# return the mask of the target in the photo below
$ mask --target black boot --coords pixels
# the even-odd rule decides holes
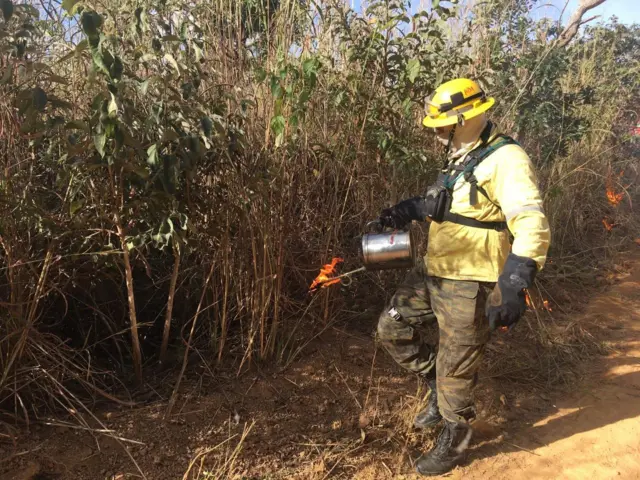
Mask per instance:
[[[415,418],[414,422],[414,426],[418,428],[427,428],[436,425],[442,420],[442,416],[439,411],[437,400],[436,379],[429,379],[425,381],[430,390],[428,401],[426,408],[419,412]]]
[[[471,428],[468,424],[451,422],[445,419],[445,425],[433,449],[419,458],[416,463],[417,472],[425,476],[440,475],[450,471],[463,460],[465,451],[469,444],[472,434]]]

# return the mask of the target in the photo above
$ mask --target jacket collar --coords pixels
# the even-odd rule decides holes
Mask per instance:
[[[474,139],[468,142],[464,143],[461,148],[450,153],[449,158],[454,161],[464,158],[468,153],[478,147],[482,144],[482,138],[486,128],[489,128],[488,136],[486,141],[490,141],[497,135],[498,131],[496,125],[492,122],[488,121]]]

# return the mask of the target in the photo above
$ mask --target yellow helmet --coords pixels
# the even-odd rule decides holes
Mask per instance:
[[[492,97],[487,98],[485,93],[475,81],[464,78],[459,78],[447,82],[439,86],[427,101],[426,116],[423,120],[423,125],[430,128],[452,125],[462,121],[476,116],[486,111],[494,105],[495,101]]]

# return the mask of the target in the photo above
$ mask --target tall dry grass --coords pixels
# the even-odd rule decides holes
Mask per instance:
[[[546,39],[554,33],[507,2],[495,0],[480,8],[472,28],[451,33],[446,7],[405,20],[406,6],[373,1],[367,14],[352,11],[342,2],[304,3],[287,0],[272,2],[227,2],[188,4],[173,0],[160,7],[148,1],[148,28],[136,32],[135,3],[110,1],[97,9],[104,18],[103,33],[119,40],[109,47],[125,61],[124,77],[134,86],[155,75],[163,80],[143,94],[126,85],[117,90],[118,119],[138,140],[111,164],[99,158],[92,136],[80,133],[74,147],[54,117],[99,125],[91,100],[108,85],[88,49],[77,48],[82,37],[79,12],[58,25],[50,49],[35,39],[33,57],[67,82],[47,81],[35,74],[3,87],[0,203],[7,214],[0,219],[3,283],[1,361],[2,404],[27,419],[29,406],[50,405],[58,390],[39,373],[44,369],[59,383],[104,396],[136,377],[144,381],[160,358],[164,367],[177,370],[193,359],[205,363],[209,372],[231,367],[239,373],[253,363],[276,361],[288,364],[307,342],[334,321],[374,311],[391,291],[398,274],[370,274],[348,289],[327,290],[310,297],[306,289],[320,266],[333,256],[344,256],[346,268],[358,266],[357,237],[382,207],[422,191],[439,166],[441,150],[419,123],[424,99],[441,80],[466,74],[479,77],[500,102],[494,114],[506,131],[517,136],[536,162],[553,231],[552,262],[546,272],[546,280],[572,279],[585,282],[637,228],[631,207],[637,175],[636,148],[625,133],[636,118],[629,111],[637,97],[638,59],[632,38],[637,29],[613,25],[594,28],[566,49],[554,49]],[[15,111],[21,89],[40,86],[69,106],[37,113],[34,130],[25,129],[29,113]],[[149,165],[146,151],[155,142],[184,162],[172,169]],[[605,191],[608,177],[626,196],[617,207],[608,203]],[[204,110],[214,121],[213,133],[203,136],[198,117]],[[168,106],[157,126],[146,126],[145,119],[153,118],[159,101]],[[166,36],[184,35],[187,40],[164,39],[161,55],[152,42],[162,33]],[[615,219],[617,227],[609,233],[601,223],[605,216]],[[199,152],[186,167],[183,153],[192,148]],[[12,54],[3,54],[2,65],[19,64]],[[165,53],[173,54],[180,76],[174,70]],[[197,135],[196,145],[185,143],[188,135]],[[184,22],[195,28],[180,31]],[[152,58],[142,61],[137,51]],[[64,341],[63,350],[51,346]]]

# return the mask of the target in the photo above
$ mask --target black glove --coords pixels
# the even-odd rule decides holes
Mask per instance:
[[[403,228],[413,220],[421,221],[425,221],[427,216],[427,207],[426,200],[422,197],[414,197],[403,201],[390,208],[383,209],[379,218],[379,222],[383,227],[387,227],[399,229]]]
[[[491,332],[499,327],[510,327],[517,323],[526,310],[526,302],[524,289],[532,287],[537,270],[537,263],[530,258],[517,256],[511,253],[508,257],[503,270],[493,291],[489,296],[486,307],[486,315],[489,321]]]

